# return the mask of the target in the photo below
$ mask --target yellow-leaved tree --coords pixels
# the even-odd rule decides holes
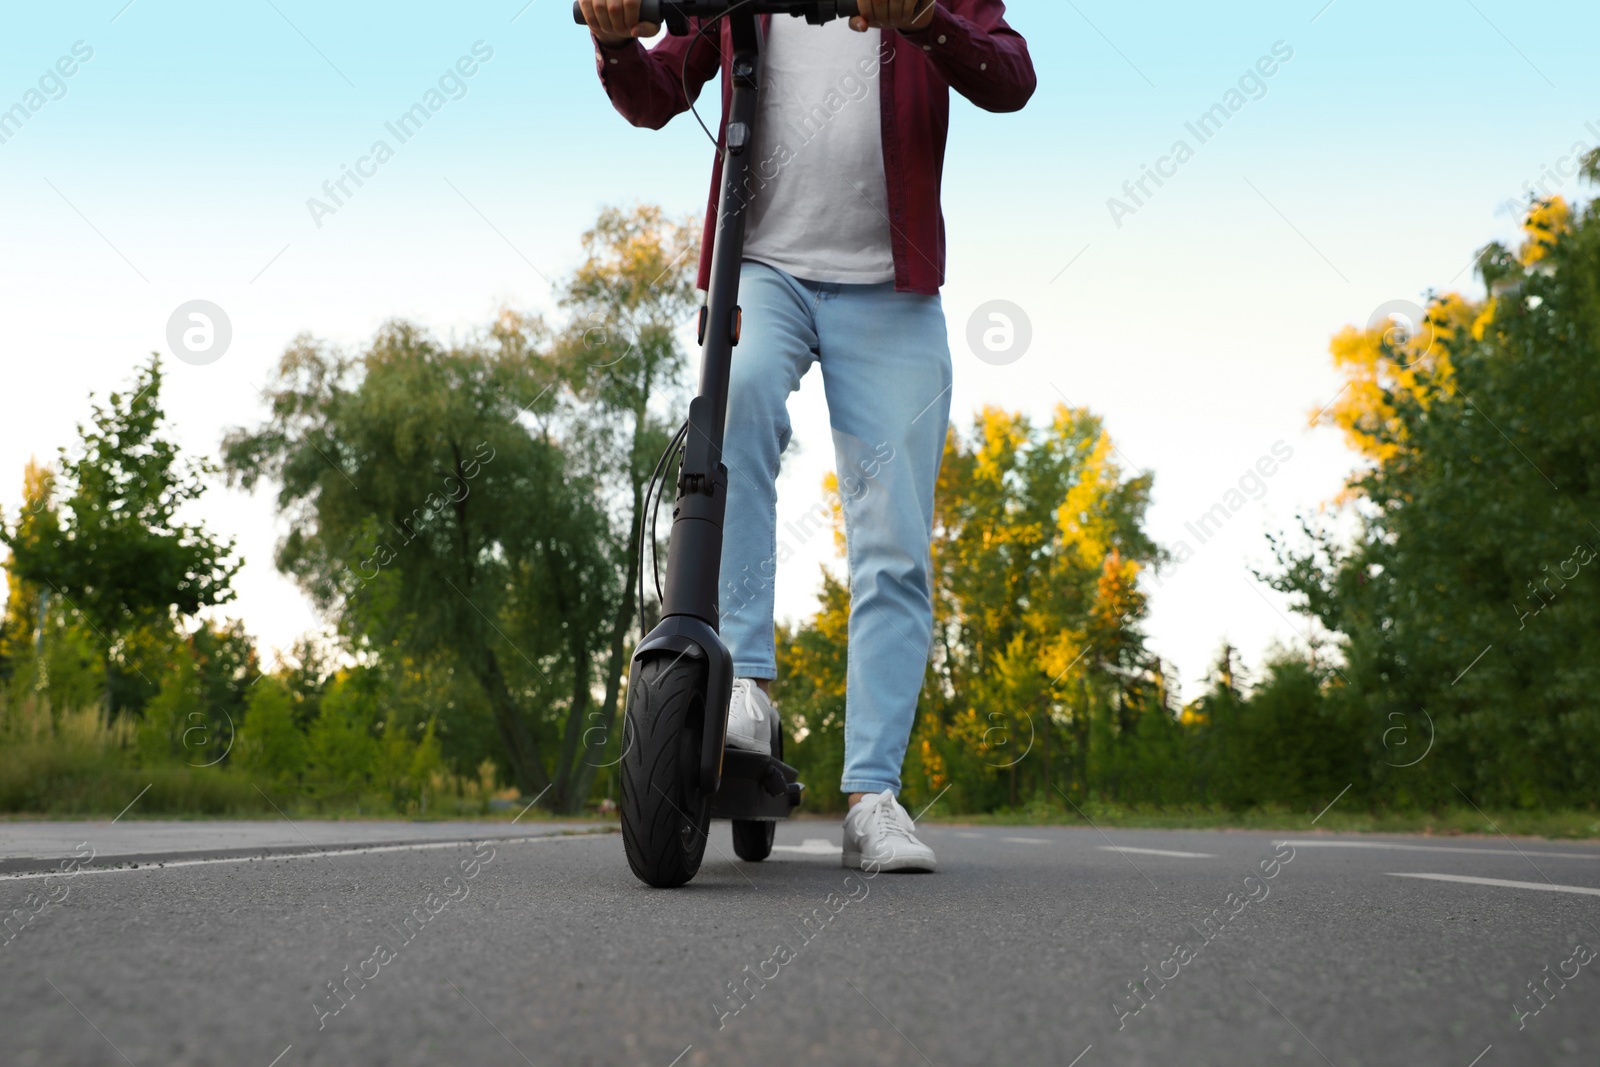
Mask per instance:
[[[1145,649],[1140,626],[1146,609],[1137,578],[1160,554],[1142,530],[1151,477],[1122,470],[1101,421],[1086,410],[1058,406],[1044,426],[1024,415],[985,407],[967,432],[949,434],[938,486],[933,547],[935,616],[933,648],[904,775],[904,795],[914,807],[944,793],[951,810],[982,810],[1044,802],[1063,803],[1057,790],[1081,798],[1114,767],[1091,756],[1098,735],[1102,745],[1132,733],[1148,713],[1171,725],[1157,665]],[[848,590],[840,579],[826,574],[818,616],[780,634],[780,680],[776,693],[794,739],[790,752],[820,806],[830,806],[842,759]]]

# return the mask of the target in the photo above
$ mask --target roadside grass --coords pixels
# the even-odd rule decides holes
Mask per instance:
[[[118,753],[58,745],[24,745],[0,747],[0,812],[50,817],[114,816],[133,803],[129,816],[191,814],[201,817],[271,814],[271,806],[245,779],[218,770],[178,766],[132,767]]]
[[[119,754],[70,749],[59,745],[0,746],[0,823],[24,821],[58,821],[111,818],[180,820],[261,819],[394,821],[399,822],[468,822],[532,824],[558,822],[615,823],[616,815],[603,815],[592,809],[576,814],[555,813],[536,805],[523,811],[530,798],[490,807],[480,798],[464,798],[446,793],[430,794],[425,810],[414,798],[402,809],[385,794],[328,793],[317,795],[286,791],[230,770],[181,766],[132,767]]]
[[[0,747],[0,822],[112,818],[127,808],[124,820],[152,819],[204,820],[282,818],[331,821],[478,822],[487,824],[616,823],[617,815],[590,808],[578,813],[557,813],[521,800],[501,799],[487,812],[480,803],[459,804],[437,797],[425,812],[397,810],[382,797],[315,797],[270,791],[271,801],[241,774],[221,770],[180,767],[131,768],[111,754],[97,761],[88,753],[69,753],[56,746],[30,751],[26,746]],[[921,822],[951,826],[1065,826],[1124,829],[1277,831],[1305,835],[1323,833],[1415,834],[1444,837],[1505,835],[1541,839],[1600,840],[1600,810],[1479,811],[1466,807],[1426,811],[1400,810],[1300,812],[1279,808],[1230,811],[1204,807],[1140,808],[1099,802],[1082,806],[1083,813],[1036,805],[1023,810],[988,813],[927,812]],[[796,813],[797,822],[836,822],[841,815],[801,808]]]
[[[77,745],[56,743],[0,745],[0,821],[102,818],[147,819],[251,819],[274,818],[423,822],[450,821],[533,824],[557,822],[615,823],[616,814],[599,812],[594,804],[578,813],[556,813],[505,790],[490,800],[480,794],[465,798],[446,789],[431,795],[425,807],[413,801],[401,807],[385,794],[307,793],[262,786],[236,770],[165,765],[132,766],[122,753],[90,744]],[[1276,807],[1234,811],[1203,806],[1137,807],[1093,800],[1080,806],[1081,813],[1059,803],[991,813],[942,812],[936,801],[921,821],[944,825],[999,826],[1073,826],[1109,829],[1234,830],[1315,833],[1416,834],[1438,836],[1498,836],[1600,840],[1600,811],[1590,809],[1480,811],[1464,806],[1434,810],[1345,810],[1337,803],[1321,813]],[[834,822],[842,815],[804,804],[795,815],[803,821]]]
[[[153,818],[187,820],[245,819],[348,820],[409,822],[478,821],[488,823],[615,822],[617,817],[594,810],[563,815],[516,798],[510,789],[493,798],[461,788],[462,781],[437,781],[424,802],[412,795],[399,802],[387,792],[287,789],[269,782],[258,782],[236,769],[166,764],[140,766],[115,746],[52,739],[44,742],[0,743],[0,822],[121,818],[125,821]]]
[[[376,781],[386,768],[377,768],[362,781],[265,779],[237,765],[186,763],[160,749],[153,753],[142,745],[138,723],[124,718],[108,724],[97,706],[53,710],[47,702],[27,700],[8,703],[0,698],[0,821],[123,818],[199,819],[262,818],[518,822],[586,820],[615,821],[595,814],[572,816],[554,814],[516,799],[516,789],[496,789],[492,765],[481,766],[476,779],[423,768],[398,780]]]
[[[169,763],[143,765],[125,750],[96,738],[56,738],[0,744],[0,823],[12,821],[104,819],[275,819],[405,821],[481,821],[486,823],[615,822],[617,817],[593,809],[573,814],[555,813],[516,797],[514,790],[484,791],[469,779],[435,775],[424,797],[410,791],[399,797],[384,789],[351,790],[315,784],[303,788],[254,779],[244,771],[223,766],[206,767]]]
[[[1140,808],[1100,802],[1084,805],[1082,815],[1068,808],[1037,805],[1018,811],[968,815],[928,813],[925,820],[939,824],[1011,826],[1071,826],[1128,829],[1268,830],[1303,834],[1330,833],[1416,834],[1436,836],[1507,836],[1552,839],[1600,839],[1600,809],[1482,811],[1465,806],[1432,810],[1339,810],[1337,805],[1322,813],[1269,807],[1235,812],[1204,807]]]
[[[355,789],[314,782],[259,782],[239,767],[190,765],[139,759],[131,722],[107,725],[93,708],[54,715],[26,707],[0,720],[0,822],[96,818],[241,819],[283,818],[328,820],[453,821],[530,824],[560,822],[615,824],[617,816],[592,804],[578,813],[555,813],[496,785],[491,764],[479,768],[479,779],[434,772],[409,784],[380,788],[369,782]],[[1523,809],[1481,812],[1466,804],[1436,809],[1359,809],[1342,793],[1319,811],[1275,806],[1236,811],[1201,805],[1135,806],[1090,799],[1075,809],[1057,798],[995,813],[960,813],[936,798],[924,815],[925,822],[950,825],[997,826],[1092,826],[1102,829],[1245,830],[1311,834],[1320,832],[1521,837],[1600,840],[1600,809]],[[842,795],[814,793],[795,815],[803,821],[836,821],[842,816]]]

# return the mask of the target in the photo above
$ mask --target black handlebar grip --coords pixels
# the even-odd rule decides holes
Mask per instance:
[[[661,24],[660,0],[641,0],[640,7],[640,21],[644,23]],[[573,0],[573,15],[575,23],[582,25],[586,24],[579,0]],[[853,6],[855,0],[844,0]]]
[[[640,0],[640,22],[661,25],[663,21],[661,6],[662,0]],[[858,0],[836,0],[836,9],[838,17],[849,18],[859,14]],[[586,24],[579,0],[573,0],[573,15],[575,23],[582,25]]]

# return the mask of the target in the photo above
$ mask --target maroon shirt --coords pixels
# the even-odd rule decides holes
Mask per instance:
[[[879,74],[883,152],[896,290],[935,295],[944,283],[946,248],[940,193],[949,117],[949,91],[952,87],[977,106],[996,113],[1021,110],[1036,88],[1036,77],[1025,40],[1005,23],[1003,0],[940,0],[929,28],[919,32],[884,31],[885,45],[894,45]],[[722,70],[723,115],[702,244],[698,287],[709,287],[713,235],[721,188],[722,154],[731,89],[727,67],[732,53],[731,32],[723,19],[720,50],[708,35],[668,36],[651,50],[635,40],[614,48],[595,46],[600,79],[616,109],[633,125],[658,129],[687,108],[716,70]],[[686,75],[690,98],[685,98],[682,77],[686,52],[689,56]],[[763,32],[772,16],[762,16]],[[697,32],[702,20],[690,22]]]

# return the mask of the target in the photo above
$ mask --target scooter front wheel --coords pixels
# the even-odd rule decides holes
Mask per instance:
[[[699,870],[708,838],[710,819],[710,797],[699,789],[699,762],[706,701],[705,661],[683,656],[656,655],[635,666],[630,685],[624,728],[620,813],[625,851],[630,866],[637,878],[654,887],[669,888],[685,885]]]

